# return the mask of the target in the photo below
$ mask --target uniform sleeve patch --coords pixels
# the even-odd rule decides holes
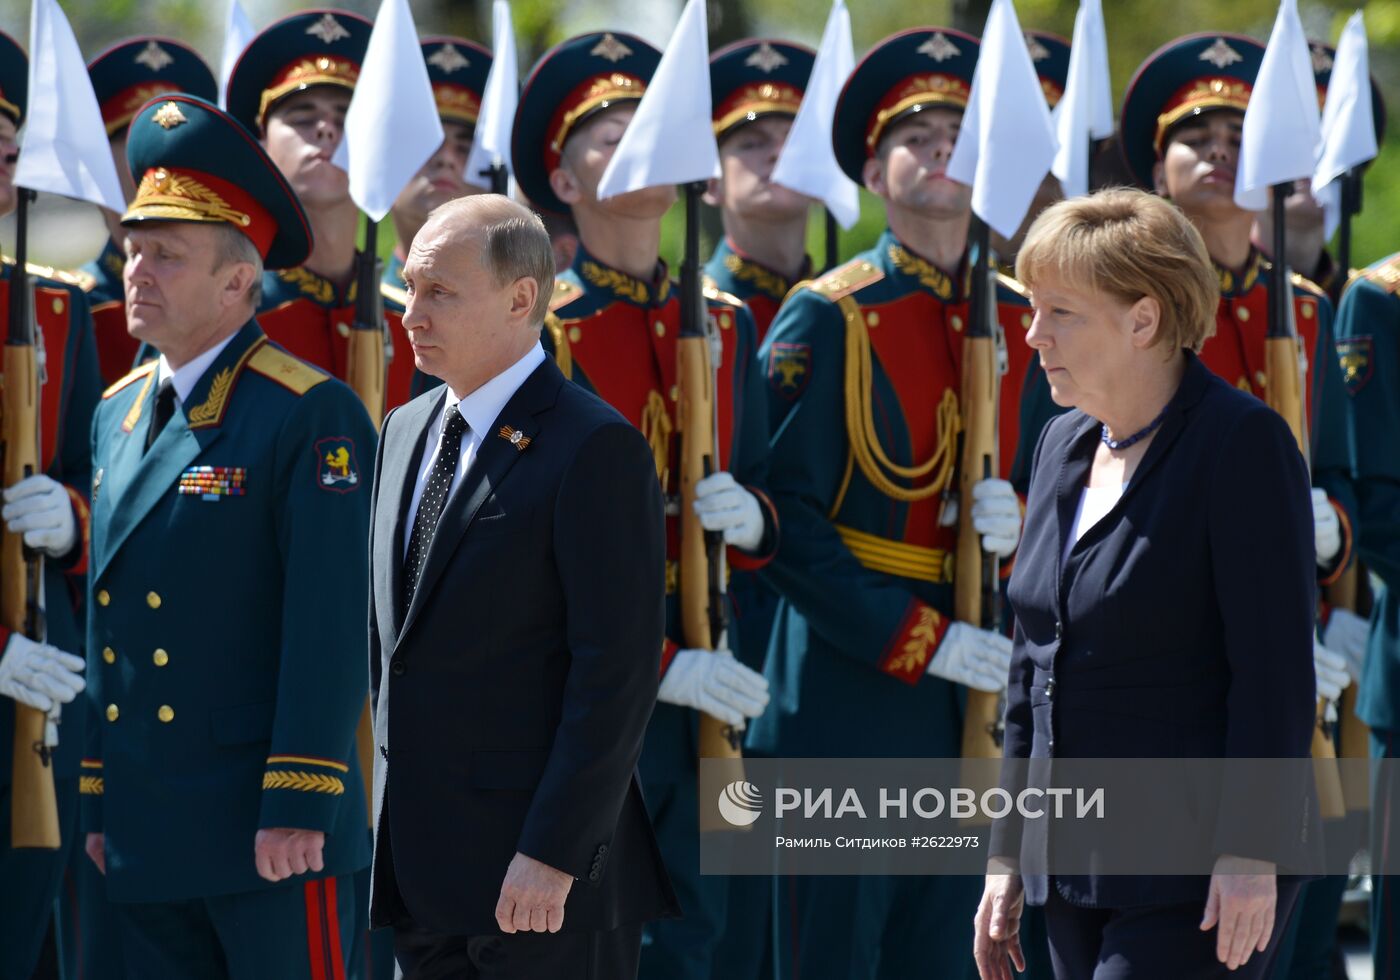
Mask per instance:
[[[1372,336],[1361,336],[1336,342],[1336,349],[1341,366],[1345,385],[1351,395],[1356,395],[1364,388],[1371,378],[1374,368]]]
[[[773,343],[770,348],[767,372],[770,386],[778,393],[789,399],[795,399],[801,395],[809,382],[811,370],[811,345],[806,343]]]
[[[361,481],[356,459],[354,441],[347,437],[326,437],[315,442],[315,453],[317,464],[317,485],[322,490],[341,494],[353,492],[359,487]]]

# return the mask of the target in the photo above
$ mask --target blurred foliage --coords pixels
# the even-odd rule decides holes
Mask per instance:
[[[1115,96],[1121,98],[1138,64],[1162,43],[1191,30],[1237,31],[1266,40],[1277,9],[1277,0],[1169,0],[1107,0],[1104,5]],[[161,33],[188,41],[218,65],[225,12],[224,0],[60,0],[85,53],[94,54],[115,40],[141,32]],[[511,0],[522,74],[552,44],[578,31],[616,27],[637,32],[659,46],[666,41],[683,0],[651,0],[642,4],[613,0]],[[829,7],[829,0],[710,0],[712,42],[715,47],[744,36],[769,35],[816,45]],[[1356,222],[1353,253],[1357,264],[1372,261],[1400,247],[1400,237],[1389,219],[1400,203],[1400,127],[1392,126],[1382,153],[1366,177],[1365,210]],[[916,16],[907,5],[864,0],[849,0],[857,52],[863,52],[884,36],[919,23],[946,23],[977,31],[991,0],[937,0],[920,6]],[[1372,0],[1364,6],[1371,47],[1371,68],[1391,106],[1400,106],[1400,0]],[[409,0],[421,32],[457,34],[490,42],[491,0]],[[1021,24],[1071,36],[1077,4],[1074,0],[1015,0]],[[1356,0],[1300,0],[1301,15],[1310,35],[1334,41]],[[883,223],[879,202],[864,194],[861,221],[841,238],[841,253],[848,256],[872,243]],[[261,27],[280,16],[313,4],[274,0],[240,0],[255,26]],[[0,0],[0,27],[22,41],[28,36],[29,0]],[[680,243],[679,212],[668,216],[663,232],[664,253],[677,257]],[[820,264],[824,235],[820,212],[813,212],[809,241]],[[380,0],[341,0],[340,5],[373,18]],[[703,236],[708,249],[719,228],[708,208]]]

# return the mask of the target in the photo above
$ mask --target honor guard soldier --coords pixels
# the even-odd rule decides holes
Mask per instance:
[[[759,356],[769,386],[771,438],[770,484],[783,527],[783,546],[763,575],[781,596],[765,670],[775,689],[774,707],[751,726],[749,745],[768,756],[957,756],[961,753],[964,684],[994,693],[1004,688],[1012,642],[1002,634],[953,620],[952,574],[957,536],[950,491],[957,487],[963,340],[969,317],[971,189],[944,176],[970,90],[979,42],[956,30],[919,27],[878,43],[855,68],[838,101],[833,126],[833,147],[842,170],[884,200],[889,226],[873,248],[797,290],[780,309]],[[793,944],[777,951],[781,976],[858,978],[879,976],[966,976],[972,971],[971,938],[947,934],[948,922],[969,931],[980,885],[964,878],[792,878],[791,923],[776,930]],[[1032,315],[1015,282],[1000,277],[994,306],[1009,365],[1000,383],[1000,476],[1009,475],[1016,453],[1022,387],[1035,366],[1024,336]],[[1021,506],[1009,482],[993,478],[978,482],[970,506],[984,551],[1009,558],[1019,539]]]
[[[305,264],[266,273],[258,319],[270,338],[298,356],[342,379],[348,378],[350,339],[357,308],[357,271],[361,262],[375,260],[356,249],[356,235],[362,215],[349,194],[348,175],[330,161],[343,136],[345,115],[365,55],[372,26],[367,19],[348,11],[320,9],[300,12],[277,21],[258,34],[241,55],[227,83],[228,113],[259,135],[264,147],[296,192],[311,222],[315,244]],[[403,306],[381,291],[388,334],[385,411],[405,402],[426,383],[420,379],[415,386],[415,372],[401,323]]]
[[[648,438],[668,501],[667,627],[658,704],[649,727],[639,768],[650,814],[683,911],[682,920],[647,924],[639,976],[682,980],[710,977],[710,954],[724,924],[725,877],[699,875],[697,711],[736,726],[761,713],[767,701],[767,682],[728,653],[684,647],[678,593],[679,524],[677,347],[683,300],[659,255],[660,221],[675,199],[674,188],[663,185],[598,201],[596,188],[661,56],[652,46],[632,35],[615,32],[584,35],[561,43],[540,59],[523,90],[513,129],[512,159],[521,191],[540,208],[572,214],[581,240],[572,267],[557,280],[543,339],[566,375],[609,402]],[[776,515],[761,490],[768,442],[762,379],[754,369],[756,345],[751,315],[738,299],[707,286],[705,300],[719,340],[717,391],[718,471],[697,484],[697,509],[706,530],[724,533],[732,568],[756,569],[770,559],[777,545]]]
[[[345,386],[271,342],[254,319],[263,267],[292,268],[305,260],[313,240],[295,193],[249,131],[205,100],[177,93],[146,104],[130,125],[127,153],[139,189],[125,217],[127,316],[132,333],[161,353],[105,391],[93,424],[93,509],[88,636],[90,694],[101,715],[90,754],[95,793],[86,797],[87,851],[104,871],[130,976],[297,978],[342,976],[358,904],[351,875],[368,864],[364,791],[353,751],[355,726],[366,697],[367,527],[370,492],[363,466],[376,436],[359,400]],[[174,550],[205,565],[208,574],[191,574],[189,563],[151,560]]]
[[[720,210],[725,233],[704,271],[717,287],[743,300],[753,313],[760,344],[781,303],[793,286],[811,275],[812,263],[805,251],[810,198],[770,180],[810,76],[815,55],[809,48],[787,42],[751,39],[733,43],[712,55],[710,66],[712,118],[720,153],[721,177],[711,181],[704,200]]]
[[[400,306],[406,305],[402,270],[409,246],[431,211],[449,200],[482,192],[488,178],[475,174],[469,183],[464,172],[471,152],[485,84],[492,60],[490,51],[475,42],[459,37],[435,36],[423,39],[421,45],[445,140],[398,196],[391,211],[397,241],[383,275],[384,294]]]
[[[136,111],[154,96],[179,91],[212,101],[217,98],[218,86],[210,69],[197,52],[180,42],[160,36],[139,36],[120,41],[94,58],[87,68],[99,104],[125,201],[131,201],[136,189],[126,161],[127,128]],[[93,278],[88,290],[97,341],[98,360],[104,386],[126,375],[134,367],[140,343],[126,331],[122,277],[124,232],[117,214],[103,210],[110,236],[99,256],[81,270]]]
[[[3,490],[3,517],[8,529],[42,557],[45,636],[39,641],[0,626],[0,883],[0,977],[28,978],[35,971],[70,849],[77,835],[78,790],[86,705],[75,698],[84,687],[78,598],[84,590],[88,534],[89,424],[101,388],[87,301],[75,278],[30,265],[29,279],[39,343],[47,354],[40,367],[39,444],[41,472]],[[61,845],[57,850],[12,847],[12,766],[16,703],[49,713],[62,722],[49,765],[57,796]],[[19,199],[14,180],[19,148],[16,134],[26,110],[28,58],[10,36],[0,33],[0,216],[13,212]],[[7,258],[0,267],[0,321],[8,326],[13,263]],[[0,574],[19,574],[7,567]]]

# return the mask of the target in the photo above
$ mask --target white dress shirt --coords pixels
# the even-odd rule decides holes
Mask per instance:
[[[236,334],[231,335],[177,369],[172,368],[164,354],[159,357],[157,385],[168,379],[172,381],[178,404],[183,406],[196,385],[202,376],[228,345]]]
[[[537,342],[525,355],[511,366],[463,398],[449,387],[441,411],[437,414],[428,431],[403,533],[402,552],[407,553],[416,516],[426,483],[441,450],[444,416],[448,407],[456,405],[470,429],[463,434],[457,466],[448,490],[448,501],[471,464],[485,436],[492,430],[498,416],[523,383],[546,358],[541,344]]]

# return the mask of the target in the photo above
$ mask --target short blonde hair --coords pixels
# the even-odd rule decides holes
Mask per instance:
[[[1199,232],[1175,206],[1155,195],[1134,189],[1110,188],[1091,195],[1058,202],[1041,213],[1030,228],[1016,262],[1016,277],[1033,292],[1037,279],[1050,275],[1075,288],[1108,295],[1130,305],[1146,295],[1157,300],[1162,311],[1155,344],[1168,343],[1173,351],[1183,346],[1198,353],[1207,338],[1214,334],[1220,294],[1219,279]]]

